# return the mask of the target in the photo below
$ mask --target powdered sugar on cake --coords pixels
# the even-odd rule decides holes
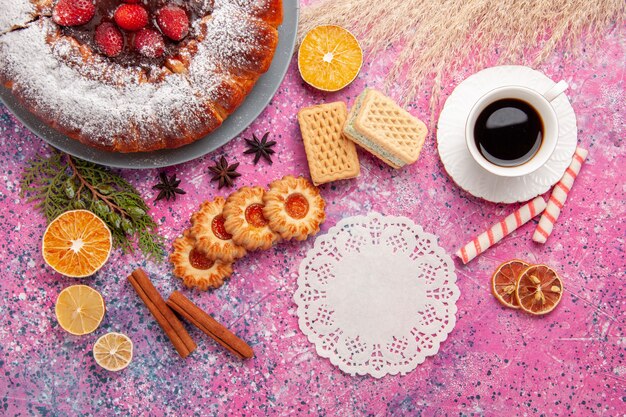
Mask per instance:
[[[34,19],[36,10],[34,5],[28,1],[0,0],[0,34],[8,32],[16,28],[22,27]]]
[[[233,0],[199,0],[186,3],[196,11],[213,12],[193,29],[198,38],[197,47],[192,50],[187,72],[173,73],[163,66],[139,66],[125,65],[106,58],[67,35],[49,17],[40,17],[22,29],[9,32],[0,36],[0,62],[8,62],[0,71],[0,82],[11,86],[16,96],[33,112],[52,125],[70,136],[105,149],[129,151],[166,148],[183,144],[194,140],[219,126],[222,120],[239,105],[258,77],[269,65],[275,44],[265,45],[274,29],[262,21],[246,13],[253,13],[259,2],[244,3]],[[33,9],[27,1],[0,0],[0,5],[10,1],[12,13],[30,6],[30,14]]]
[[[89,68],[90,78],[68,65],[60,57],[76,48],[67,40],[61,40],[53,47],[44,41],[57,27],[46,17],[25,29],[6,34],[0,41],[0,56],[10,56],[8,72],[12,74],[20,94],[29,106],[37,108],[38,112],[53,118],[70,129],[80,130],[104,147],[113,146],[112,140],[126,137],[129,124],[139,130],[148,129],[142,137],[147,137],[152,133],[146,122],[160,114],[165,116],[169,111],[170,117],[160,118],[161,127],[169,134],[174,134],[179,126],[172,115],[186,107],[190,113],[202,111],[189,82],[182,76],[174,73],[158,84],[138,83],[138,73],[132,69],[115,71],[114,80],[119,83],[119,87],[103,82],[97,75],[106,76],[107,72],[97,58]]]

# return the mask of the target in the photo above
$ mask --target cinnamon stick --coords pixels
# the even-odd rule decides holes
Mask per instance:
[[[252,348],[228,329],[193,303],[180,292],[174,291],[167,301],[167,305],[169,306],[183,317],[232,353],[242,359],[252,358],[254,355]]]
[[[153,285],[145,272],[140,268],[135,271],[127,278],[141,299],[162,328],[170,340],[181,357],[185,358],[197,347],[187,332],[180,321],[167,305],[159,293]]]

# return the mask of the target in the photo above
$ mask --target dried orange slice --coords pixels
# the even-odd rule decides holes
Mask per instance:
[[[363,61],[363,55],[362,50],[357,40],[352,33],[341,27],[333,25],[316,26],[306,34],[300,46],[298,56],[298,67],[303,80],[315,88],[325,91],[338,91],[352,82],[360,71]]]
[[[112,236],[110,230],[102,220],[90,211],[84,210],[71,210],[60,215],[50,223],[43,236],[42,251],[45,262],[56,271],[64,275],[72,277],[84,277],[94,274],[106,263],[110,254],[112,245]]]
[[[99,292],[92,288],[85,285],[76,285],[65,288],[56,299],[55,312],[59,325],[68,332],[75,335],[82,335],[90,333],[97,329],[103,319],[105,312],[105,304],[103,298]]]
[[[133,344],[131,339],[126,335],[121,333],[111,332],[100,337],[93,346],[93,353],[95,361],[103,368],[110,371],[118,371],[127,367],[132,360],[133,354]]]
[[[515,293],[518,303],[523,310],[531,314],[540,315],[546,314],[553,310],[561,300],[563,291],[563,284],[560,278],[553,269],[545,265],[533,265],[523,270],[520,274]]]
[[[510,308],[519,309],[520,307],[515,296],[515,292],[518,279],[521,272],[530,266],[528,263],[517,259],[514,259],[503,263],[498,267],[492,276],[492,293],[499,302],[505,306]]]

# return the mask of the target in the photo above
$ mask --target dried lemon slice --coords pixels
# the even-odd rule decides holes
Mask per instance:
[[[133,344],[131,340],[126,334],[111,332],[100,337],[94,345],[93,350],[94,360],[102,367],[110,371],[118,371],[127,367],[132,360],[133,354]]]
[[[516,289],[516,298],[521,308],[528,313],[536,315],[542,315],[551,312],[558,304],[562,298],[563,288],[563,284],[560,278],[553,269],[545,265],[533,265],[523,270],[520,274]]]
[[[85,285],[76,285],[65,288],[57,298],[55,309],[55,313],[60,326],[69,333],[76,335],[82,335],[90,333],[97,329],[103,319],[105,312],[105,304],[103,298],[99,292],[92,288]]]
[[[502,304],[507,307],[516,309],[520,308],[516,298],[515,293],[517,282],[521,272],[530,266],[528,263],[517,259],[514,259],[503,263],[498,267],[492,276],[492,292],[496,299]]]
[[[303,80],[315,88],[325,91],[337,91],[345,87],[355,79],[361,68],[363,61],[363,52],[357,40],[352,33],[341,27],[333,25],[317,26],[306,34],[300,46],[298,56],[298,67]]]

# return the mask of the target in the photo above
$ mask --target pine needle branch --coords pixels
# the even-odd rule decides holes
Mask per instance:
[[[26,197],[26,202],[35,202],[35,207],[45,216],[48,223],[64,212],[73,209],[87,209],[99,216],[110,228],[115,246],[121,248],[125,253],[132,252],[136,246],[148,257],[158,261],[164,258],[164,239],[157,233],[158,225],[148,213],[149,208],[135,188],[124,179],[101,166],[55,151],[48,157],[39,155],[32,159],[24,171],[20,183],[22,197]]]

